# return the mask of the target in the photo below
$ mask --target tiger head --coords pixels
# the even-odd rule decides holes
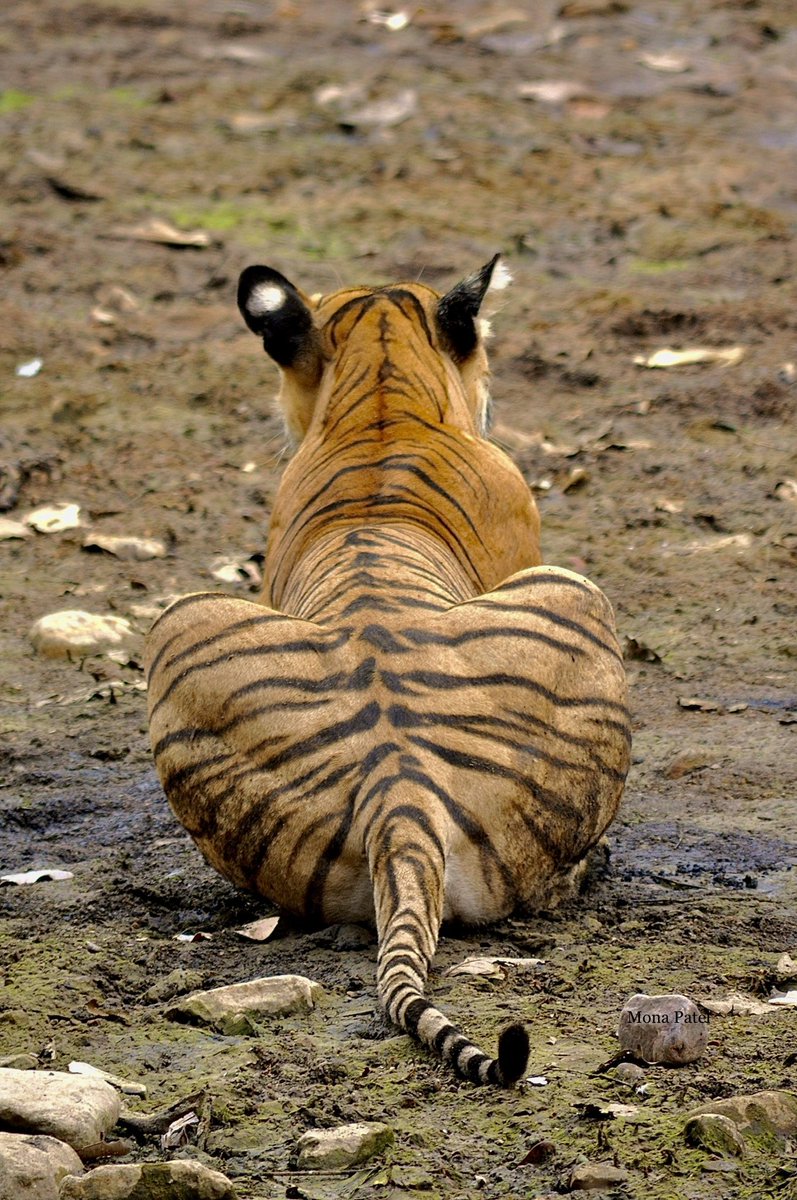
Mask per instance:
[[[350,368],[353,353],[378,371],[387,367],[423,374],[427,388],[435,395],[439,419],[473,434],[486,435],[490,426],[489,368],[483,342],[490,324],[477,316],[489,288],[503,288],[512,279],[498,255],[443,295],[420,283],[397,284],[379,288],[356,287],[310,298],[275,269],[257,264],[246,268],[240,276],[237,303],[248,327],[263,340],[265,350],[281,369],[282,382],[278,401],[290,436],[297,445],[305,436],[316,418],[319,423]],[[408,363],[400,363],[403,350]]]

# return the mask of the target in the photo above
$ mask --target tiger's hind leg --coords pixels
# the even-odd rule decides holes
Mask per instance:
[[[324,888],[316,867],[346,820],[346,796],[358,777],[358,763],[345,757],[330,764],[328,742],[346,723],[348,710],[363,706],[343,651],[346,635],[278,612],[254,602],[211,593],[196,593],[174,603],[153,626],[146,645],[150,734],[158,773],[171,807],[210,863],[235,884],[263,894],[285,909],[305,916],[320,907]],[[370,901],[366,865],[362,860],[359,879],[351,878],[350,888]]]

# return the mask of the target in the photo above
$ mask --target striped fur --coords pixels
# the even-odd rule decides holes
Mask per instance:
[[[473,1081],[512,1084],[526,1069],[529,1042],[522,1024],[504,1029],[495,1060],[474,1046],[423,994],[442,919],[488,923],[521,908],[548,905],[570,882],[616,812],[630,758],[625,679],[610,604],[591,582],[569,571],[540,565],[537,514],[529,490],[510,460],[484,437],[487,364],[475,317],[496,260],[443,297],[419,284],[342,291],[312,302],[275,271],[252,267],[241,277],[242,314],[283,369],[282,409],[299,449],[286,471],[273,509],[262,604],[205,592],[176,601],[151,629],[147,651],[151,736],[157,768],[170,804],[209,862],[230,880],[267,897],[285,910],[319,922],[375,920],[378,934],[378,994],[389,1017]]]

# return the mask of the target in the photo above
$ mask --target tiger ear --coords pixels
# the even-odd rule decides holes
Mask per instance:
[[[464,362],[475,349],[478,339],[476,319],[486,293],[492,282],[495,269],[501,256],[497,253],[485,266],[460,282],[440,299],[437,306],[437,327],[444,349],[458,363]],[[511,277],[505,268],[499,267],[493,286],[505,286]]]
[[[320,378],[323,365],[319,338],[311,312],[297,288],[279,272],[266,266],[254,265],[245,269],[240,276],[238,288],[238,306],[249,329],[263,339],[264,349],[283,370],[297,372],[305,386],[314,386]]]

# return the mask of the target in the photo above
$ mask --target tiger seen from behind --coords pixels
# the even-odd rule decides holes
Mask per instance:
[[[171,806],[206,858],[227,879],[314,923],[375,922],[378,935],[377,995],[388,1017],[472,1081],[512,1085],[526,1072],[530,1039],[519,1022],[501,1032],[497,1058],[486,1055],[424,997],[442,920],[491,923],[519,909],[547,906],[569,886],[615,814],[629,763],[630,740],[625,677],[610,605],[598,587],[572,571],[541,565],[538,513],[528,486],[509,458],[487,439],[488,366],[478,314],[499,256],[444,295],[418,283],[348,289],[311,299],[274,269],[254,265],[242,272],[238,299],[243,318],[281,369],[280,409],[298,450],[286,469],[273,506],[260,603],[203,591],[178,599],[155,623],[147,643],[150,733],[158,773]]]

